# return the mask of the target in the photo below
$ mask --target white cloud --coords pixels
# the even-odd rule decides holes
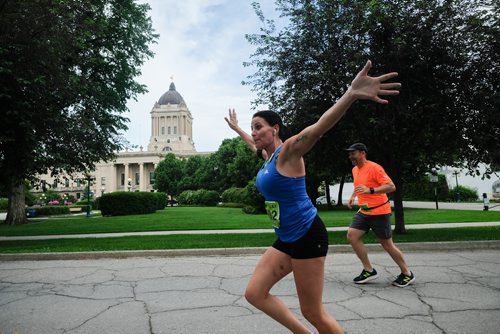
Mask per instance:
[[[193,137],[197,151],[215,151],[224,138],[234,137],[235,133],[230,130],[224,120],[229,107],[235,108],[239,115],[240,127],[249,129],[251,116],[255,110],[251,110],[251,102],[255,97],[248,86],[242,86],[240,82],[252,73],[252,69],[242,67],[243,62],[248,60],[254,49],[245,39],[244,35],[258,32],[260,23],[251,6],[251,1],[217,0],[186,0],[182,1],[162,0],[150,0],[145,2],[149,3],[152,9],[150,13],[156,33],[160,34],[158,44],[151,46],[156,56],[144,64],[139,82],[148,86],[149,93],[137,97],[139,101],[129,101],[128,106],[131,112],[127,114],[131,121],[125,136],[132,144],[147,146],[150,135],[150,112],[154,104],[169,87],[172,74],[177,91],[182,95],[194,118],[193,129]]]

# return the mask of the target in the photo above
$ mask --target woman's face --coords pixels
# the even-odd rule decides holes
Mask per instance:
[[[255,145],[257,149],[265,149],[269,145],[274,142],[274,139],[277,134],[277,126],[270,126],[268,122],[264,118],[258,117],[253,117],[251,124],[251,135],[253,139]]]

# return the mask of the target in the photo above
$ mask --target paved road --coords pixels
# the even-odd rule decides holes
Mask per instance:
[[[125,334],[200,333],[287,333],[289,332],[249,305],[241,295],[259,256],[246,256],[160,257],[144,257],[116,259],[49,261],[0,261],[0,333],[44,334],[115,333]],[[357,258],[351,253],[336,253],[328,257],[324,301],[328,309],[340,322],[347,333],[399,334],[410,333],[448,334],[455,333],[497,334],[500,327],[500,258],[496,250],[406,252],[406,258],[416,276],[416,284],[404,289],[393,287],[389,284],[398,271],[388,255],[382,252],[372,252],[371,258],[381,277],[370,284],[362,286],[352,284],[351,280],[361,269]],[[292,278],[287,276],[272,292],[278,295],[299,315],[298,304]]]

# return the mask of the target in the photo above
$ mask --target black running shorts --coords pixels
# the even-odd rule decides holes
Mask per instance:
[[[296,241],[289,243],[283,242],[278,238],[271,247],[289,255],[294,259],[307,259],[327,256],[328,248],[328,234],[325,226],[320,217],[317,215],[307,233],[301,238]]]
[[[353,218],[350,227],[355,229],[362,230],[367,232],[372,229],[377,238],[385,240],[386,239],[390,239],[392,236],[391,226],[390,219],[391,214],[373,215],[366,215],[358,211]]]

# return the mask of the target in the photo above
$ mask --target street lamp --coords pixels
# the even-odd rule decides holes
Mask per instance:
[[[85,175],[87,183],[87,212],[86,216],[87,218],[90,217],[90,185],[92,178],[91,174],[90,173],[86,173]]]
[[[460,202],[460,192],[458,186],[459,188],[458,180],[459,170],[458,172],[457,170],[452,173],[455,176],[456,180],[456,198],[457,202]]]
[[[127,182],[128,180],[127,188],[128,186],[128,191],[130,192],[132,187],[132,183],[131,185],[132,179],[130,178],[128,178]]]
[[[436,168],[432,168],[432,171],[430,176],[430,180],[434,185],[434,193],[436,208],[437,211],[438,209],[438,204],[437,189],[437,185],[439,180]]]
[[[46,197],[45,193],[42,193],[40,197],[40,199],[42,206],[45,205],[47,197]]]

